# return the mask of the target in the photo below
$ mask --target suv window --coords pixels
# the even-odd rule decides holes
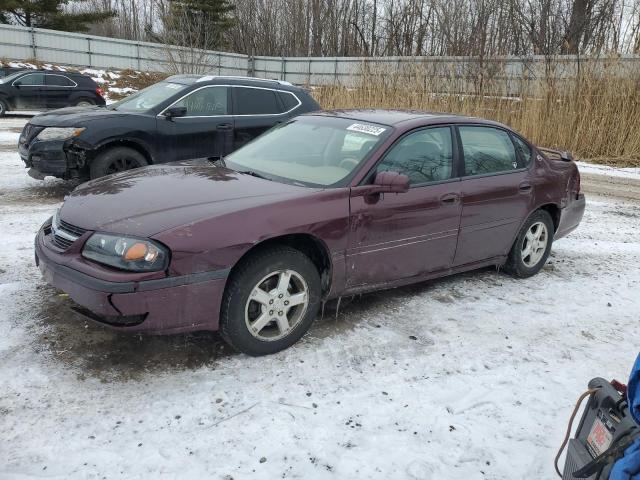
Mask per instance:
[[[74,87],[76,84],[67,77],[62,75],[47,74],[45,78],[46,80],[46,85],[53,86],[70,87]]]
[[[452,141],[451,129],[447,127],[437,127],[417,131],[406,136],[394,145],[377,168],[377,172],[386,171],[393,171],[405,174],[409,177],[411,185],[451,179],[453,168]]]
[[[284,111],[289,111],[293,109],[299,105],[299,100],[293,93],[284,91],[279,91],[278,93],[281,101],[284,106]]]
[[[459,128],[464,157],[465,175],[478,175],[496,173],[515,170],[524,166],[518,161],[514,145],[508,133],[497,128],[474,126],[463,126]]]
[[[283,113],[277,101],[276,93],[274,90],[258,88],[235,87],[234,92],[236,100],[236,109],[235,114],[240,115],[273,114]]]
[[[20,83],[20,85],[29,86],[40,86],[44,84],[44,74],[38,73],[34,73],[32,74],[28,74],[15,81]]]
[[[186,107],[187,111],[186,116],[215,116],[228,114],[228,87],[220,86],[214,86],[210,87],[205,87],[195,91],[173,105],[173,107]]]

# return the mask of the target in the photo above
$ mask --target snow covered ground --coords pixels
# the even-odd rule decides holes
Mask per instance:
[[[33,262],[33,234],[73,187],[59,180],[36,181],[28,177],[15,150],[19,120],[0,120],[0,479],[180,478],[241,479],[488,479],[553,478],[553,456],[560,443],[575,400],[594,375],[625,380],[640,346],[640,203],[602,197],[589,197],[585,218],[579,230],[554,245],[552,258],[539,276],[519,281],[490,269],[344,301],[338,314],[330,308],[300,343],[282,353],[262,359],[232,353],[214,333],[157,337],[117,334],[85,322],[67,309],[68,300],[43,282]]]

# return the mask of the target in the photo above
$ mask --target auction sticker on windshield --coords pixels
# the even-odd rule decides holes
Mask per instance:
[[[371,135],[378,136],[387,130],[382,127],[371,125],[355,123],[346,128],[347,130],[352,131],[369,134]]]

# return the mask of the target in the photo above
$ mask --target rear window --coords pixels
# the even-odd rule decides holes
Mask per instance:
[[[282,103],[284,107],[284,111],[289,111],[293,109],[298,106],[300,102],[296,96],[292,92],[279,91],[278,94]]]
[[[281,113],[282,111],[279,104],[274,90],[258,88],[236,87],[234,90],[236,108],[234,113],[238,115],[276,114]]]

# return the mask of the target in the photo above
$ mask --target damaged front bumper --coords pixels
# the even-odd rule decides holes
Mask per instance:
[[[81,308],[73,308],[89,319],[111,328],[133,332],[170,333],[200,330],[218,330],[220,305],[228,270],[198,273],[189,275],[152,278],[139,274],[105,270],[99,266],[93,266],[81,256],[81,245],[72,246],[66,251],[62,251],[53,245],[51,228],[49,220],[42,227],[35,238],[35,261],[47,283],[67,293]],[[81,244],[87,239],[83,236],[76,241]]]
[[[88,150],[79,144],[74,143],[70,143],[66,140],[47,140],[45,141],[34,141],[28,146],[24,144],[19,145],[19,153],[26,167],[30,169],[29,174],[32,178],[42,179],[46,176],[53,176],[65,179],[76,178],[80,177],[87,164],[87,160]]]

